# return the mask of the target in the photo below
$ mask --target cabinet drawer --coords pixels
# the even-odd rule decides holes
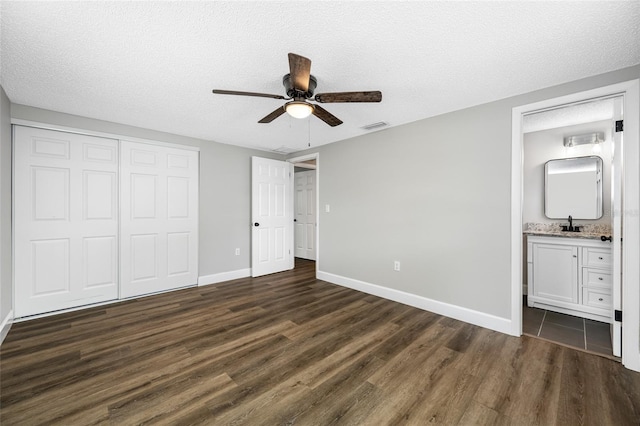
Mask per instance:
[[[600,249],[590,248],[583,248],[583,265],[591,267],[611,267],[612,263],[612,255],[611,250]]]
[[[582,285],[585,287],[590,287],[594,286],[601,287],[608,289],[611,289],[612,285],[612,275],[610,272],[597,269],[583,268],[583,280]]]
[[[610,293],[606,291],[597,289],[589,288],[583,288],[583,304],[587,306],[595,307],[599,308],[610,309],[612,305],[612,297]]]

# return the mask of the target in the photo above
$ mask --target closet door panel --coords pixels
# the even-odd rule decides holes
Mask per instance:
[[[122,141],[121,146],[121,236],[123,243],[121,250],[121,297],[130,297],[164,291],[197,284],[198,204],[198,153],[194,151]]]
[[[157,248],[159,243],[157,234],[140,234],[138,235],[131,235],[130,239],[131,243],[131,255],[128,259],[132,266],[130,279],[132,283],[150,280],[158,280],[158,275]]]
[[[86,170],[83,173],[83,216],[85,220],[104,220],[117,221],[117,215],[116,209],[118,192],[116,183],[118,175],[114,172],[92,171]]]
[[[47,240],[31,241],[31,262],[32,282],[31,297],[44,297],[54,295],[65,295],[71,293],[70,280],[70,248],[69,239],[45,239]]]
[[[191,268],[189,261],[190,255],[189,251],[190,245],[190,240],[191,236],[189,232],[174,232],[167,235],[167,271],[169,276],[173,276],[190,273]]]
[[[89,237],[83,239],[83,287],[87,289],[94,287],[112,286],[117,285],[117,273],[118,269],[117,252],[117,242],[115,236],[107,236],[105,237]]]
[[[14,249],[16,318],[114,299],[118,298],[117,265],[118,223],[117,216],[118,142],[114,140],[28,127],[14,126]]]

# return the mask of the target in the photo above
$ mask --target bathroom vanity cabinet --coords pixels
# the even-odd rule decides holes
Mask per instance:
[[[537,236],[527,236],[528,290],[527,304],[531,307],[536,307],[605,322],[611,322],[612,300],[612,256],[610,243],[589,239]]]

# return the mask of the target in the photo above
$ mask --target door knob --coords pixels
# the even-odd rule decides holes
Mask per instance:
[[[258,221],[257,223],[256,221],[254,224],[255,227],[258,227],[259,225]]]
[[[295,222],[297,222],[297,219],[292,220]]]
[[[610,242],[612,241],[612,237],[610,236],[606,237],[608,236],[601,236],[601,241],[610,241]]]

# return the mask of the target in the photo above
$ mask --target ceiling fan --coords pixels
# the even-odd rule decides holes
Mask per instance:
[[[370,102],[380,102],[382,98],[381,91],[338,92],[313,94],[317,84],[317,79],[310,74],[311,62],[308,58],[292,53],[288,53],[290,73],[283,76],[283,83],[287,97],[279,95],[250,92],[213,89],[213,94],[236,95],[262,97],[291,101],[284,104],[257,122],[260,123],[269,123],[286,112],[296,118],[307,118],[311,113],[332,127],[340,125],[342,121],[319,105],[310,103],[310,99],[319,103]]]

